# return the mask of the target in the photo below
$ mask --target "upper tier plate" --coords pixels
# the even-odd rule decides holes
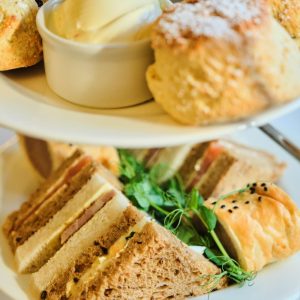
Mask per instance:
[[[122,147],[154,147],[173,146],[185,143],[199,142],[212,139],[244,129],[250,126],[259,126],[294,110],[300,106],[300,99],[283,106],[272,108],[251,118],[238,122],[199,127],[182,126],[174,121],[154,102],[150,101],[143,104],[128,108],[109,110],[97,110],[74,105],[55,95],[49,88],[46,82],[43,65],[40,64],[31,68],[0,73],[0,124],[32,136],[76,143],[89,144],[104,144]]]

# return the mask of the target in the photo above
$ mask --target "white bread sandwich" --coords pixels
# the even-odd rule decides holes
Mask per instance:
[[[218,196],[241,188],[249,182],[261,180],[275,182],[280,178],[285,168],[285,164],[279,161],[272,155],[264,151],[254,149],[231,141],[223,140],[216,140],[208,142],[171,148],[151,149],[135,150],[130,152],[148,168],[161,164],[161,170],[160,181],[164,181],[177,173],[181,176],[184,186],[188,192],[193,188],[198,189],[201,195],[206,198],[213,196]]]
[[[282,190],[272,183],[260,182],[249,185],[247,190],[228,195],[227,197],[219,199],[212,198],[204,203],[210,208],[213,208],[218,220],[217,233],[223,244],[232,257],[236,259],[244,270],[249,271],[259,271],[266,265],[287,257],[300,250],[300,212],[293,200]]]
[[[152,43],[155,53],[155,63],[147,69],[147,82],[156,102],[172,117],[179,122],[189,125],[198,125],[227,122],[246,118],[258,113],[270,107],[283,104],[296,99],[300,94],[299,78],[300,74],[300,54],[298,46],[281,24],[275,20],[268,0],[187,0],[175,4],[164,12],[157,22],[152,35]],[[292,13],[293,7],[285,18],[299,18],[299,9]],[[284,8],[289,0],[279,0]],[[294,9],[299,6],[299,1],[295,0]]]
[[[12,69],[31,66],[42,60],[42,41],[38,32],[35,19],[38,10],[38,6],[42,5],[46,1],[38,0],[1,0],[0,3],[0,71],[10,70]]]

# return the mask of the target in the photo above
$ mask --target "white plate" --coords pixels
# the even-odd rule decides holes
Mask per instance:
[[[109,110],[96,110],[73,105],[55,95],[47,85],[42,64],[31,68],[0,73],[0,124],[33,136],[84,144],[104,144],[122,147],[152,147],[169,146],[208,140],[238,131],[250,126],[259,126],[300,107],[300,99],[283,106],[275,107],[244,121],[203,127],[193,127],[180,125],[171,119],[156,103],[152,101],[129,108]]]
[[[253,286],[247,286],[241,287],[235,286],[209,294],[209,300],[300,300],[300,252],[298,254],[288,259],[269,266],[257,275]],[[2,224],[4,216],[12,210],[17,208],[20,204],[35,187],[37,184],[37,179],[32,172],[30,167],[21,152],[15,147],[5,151],[2,156],[3,160],[3,184],[4,188],[3,203],[3,208],[0,215],[0,224]],[[300,192],[299,188],[300,168],[300,164],[269,139],[257,129],[252,129],[235,136],[233,138],[258,148],[263,146],[265,149],[269,149],[282,160],[288,162],[288,168],[280,183],[281,186],[297,201],[300,208]],[[4,239],[1,230],[0,239],[0,289],[13,299],[22,300],[28,299],[22,288],[26,286],[27,276],[18,276],[8,267],[13,265],[13,258]],[[208,295],[200,297],[194,299],[200,300],[208,300]]]

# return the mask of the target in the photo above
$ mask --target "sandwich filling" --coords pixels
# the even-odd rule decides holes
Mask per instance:
[[[76,219],[62,232],[61,237],[61,243],[62,245],[77,231],[85,224],[100,210],[104,207],[106,203],[113,199],[113,198],[116,194],[114,190],[110,190],[101,195],[87,208],[82,212],[80,216]]]
[[[80,159],[70,168],[63,175],[59,181],[50,189],[47,192],[40,200],[27,210],[21,218],[16,221],[14,228],[10,235],[11,244],[14,250],[25,242],[31,236],[48,222],[54,215],[58,211],[72,198],[74,194],[82,188],[90,178],[94,168],[91,159],[85,156]]]
[[[186,187],[187,191],[191,191],[193,188],[197,186],[205,174],[211,166],[213,162],[217,160],[224,151],[224,148],[217,142],[211,142],[205,152],[203,156],[198,160],[194,166],[194,170],[190,176],[186,184]]]
[[[143,217],[139,222],[129,228],[127,232],[117,239],[113,245],[109,249],[107,255],[103,255],[97,258],[96,259],[89,269],[87,269],[76,284],[73,280],[68,282],[66,288],[66,293],[67,297],[74,296],[80,293],[80,290],[82,286],[89,283],[95,276],[96,272],[101,272],[110,265],[111,262],[116,258],[124,251],[125,251],[128,245],[130,240],[136,233],[140,233],[143,229],[145,225],[149,222],[149,217]]]

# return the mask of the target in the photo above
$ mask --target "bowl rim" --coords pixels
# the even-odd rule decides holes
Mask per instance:
[[[84,50],[112,49],[133,48],[149,45],[151,42],[151,38],[142,39],[142,40],[128,42],[110,43],[98,43],[96,44],[80,42],[75,41],[64,38],[54,33],[47,27],[45,19],[45,9],[53,10],[55,5],[63,2],[65,0],[49,0],[41,7],[40,7],[36,17],[36,24],[39,32],[43,39],[49,39],[58,44],[61,44],[65,46],[74,48],[75,47]]]

